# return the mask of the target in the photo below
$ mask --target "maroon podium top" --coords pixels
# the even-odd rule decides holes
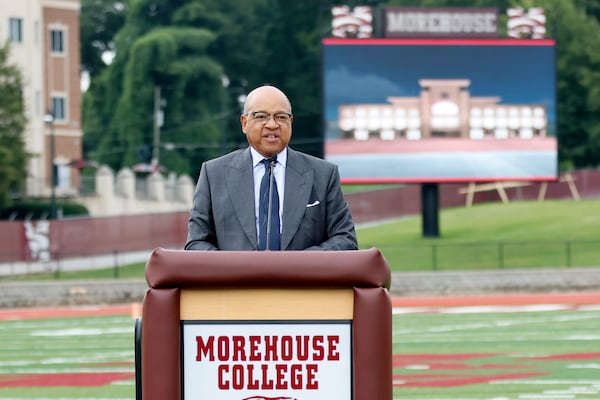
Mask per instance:
[[[389,289],[391,281],[390,269],[383,255],[378,249],[339,251],[226,251],[189,251],[158,248],[153,251],[146,265],[146,279],[151,288],[193,288],[223,286],[252,287],[382,287]]]

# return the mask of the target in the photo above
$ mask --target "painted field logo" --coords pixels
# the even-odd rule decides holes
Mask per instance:
[[[35,224],[30,221],[24,223],[25,234],[30,252],[31,260],[36,261],[46,262],[50,260],[50,225],[49,221],[40,221]]]

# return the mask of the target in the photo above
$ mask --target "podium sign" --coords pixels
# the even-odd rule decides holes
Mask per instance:
[[[331,398],[342,400],[350,400],[352,387],[351,370],[351,321],[262,321],[258,322],[240,321],[184,321],[183,326],[183,356],[184,400],[222,400],[256,398],[284,399],[289,398],[301,398],[305,400],[317,400]]]
[[[385,259],[377,249],[354,251],[322,252],[205,252],[156,249],[147,264],[146,275],[150,287],[144,299],[141,327],[140,373],[136,374],[137,400],[312,400],[333,398],[341,400],[392,400],[391,305],[388,290],[391,275]]]

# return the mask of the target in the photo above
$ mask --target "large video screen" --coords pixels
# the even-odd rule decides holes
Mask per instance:
[[[557,179],[557,157],[555,41],[548,39],[360,39],[326,38],[323,42],[323,97],[325,124],[325,158],[338,165],[343,183],[385,183],[523,181],[548,181]]]

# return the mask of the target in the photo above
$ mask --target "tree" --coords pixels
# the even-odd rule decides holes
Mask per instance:
[[[114,51],[114,37],[123,25],[125,17],[125,2],[122,0],[81,0],[80,32],[81,64],[83,70],[86,70],[92,77],[97,75],[107,66],[102,58],[104,53]]]
[[[557,42],[557,82],[559,149],[562,168],[566,169],[574,167],[598,167],[600,163],[600,25],[596,19],[585,14],[570,1],[553,2],[546,0],[553,7],[551,28],[555,31]]]
[[[596,0],[575,0],[575,5],[578,9],[582,9],[587,14],[591,16],[600,22],[600,1]]]
[[[22,135],[27,122],[24,111],[24,102],[22,93],[23,79],[20,71],[15,65],[10,65],[8,61],[9,51],[9,46],[7,42],[0,50],[0,209],[11,206],[13,194],[21,192],[25,183],[27,155]]]
[[[222,65],[209,54],[208,48],[215,40],[216,35],[210,28],[221,21],[227,20],[215,8],[205,7],[202,1],[177,2],[137,0],[129,3],[125,24],[115,38],[117,52],[114,61],[92,84],[84,102],[84,144],[91,150],[90,142],[97,146],[91,156],[116,169],[143,161],[138,158],[140,148],[147,148],[153,144],[154,89],[159,87],[165,104],[165,122],[161,129],[160,163],[172,171],[193,175],[197,172],[200,161],[218,154],[221,130],[223,87],[221,78],[224,74]]]

